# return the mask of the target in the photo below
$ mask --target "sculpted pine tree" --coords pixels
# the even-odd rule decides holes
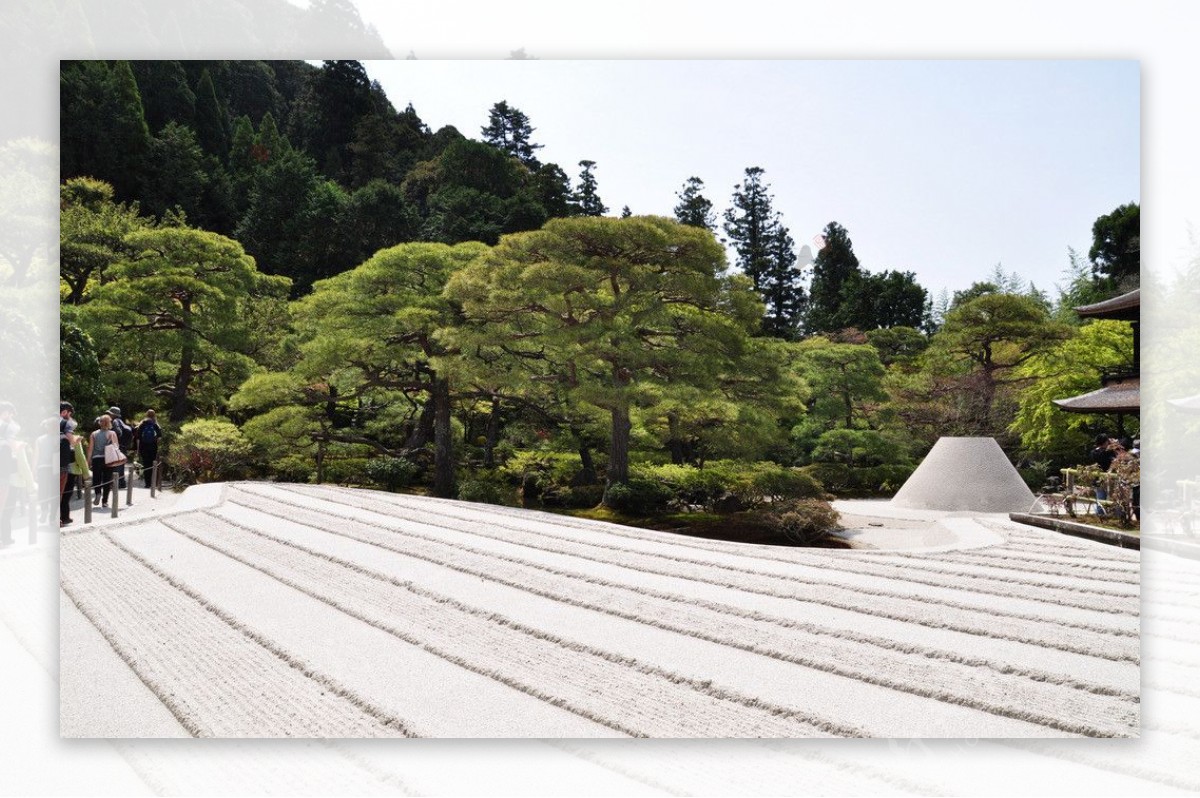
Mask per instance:
[[[710,384],[717,375],[737,370],[737,363],[762,309],[742,279],[725,276],[723,251],[710,233],[659,217],[551,219],[541,230],[503,237],[498,246],[450,279],[446,297],[461,305],[470,329],[530,362],[539,362],[547,370],[544,379],[558,382],[578,400],[604,410],[611,420],[607,487],[628,483],[632,408],[644,400],[649,386],[669,384]]]
[[[318,447],[333,442],[366,444],[386,454],[413,454],[431,442],[434,448],[434,494],[444,497],[454,496],[454,469],[451,421],[452,386],[447,368],[439,361],[454,354],[442,342],[441,331],[456,324],[455,309],[441,294],[449,276],[486,251],[482,244],[470,243],[453,246],[431,243],[409,243],[381,250],[363,264],[316,284],[314,292],[296,305],[297,324],[304,338],[300,361],[293,371],[302,396],[315,396],[323,401],[309,402],[327,421],[314,435]],[[411,423],[408,437],[392,449],[355,430],[332,424],[330,404],[365,401],[372,398],[393,408],[390,412],[400,414],[405,406],[419,409],[420,416]],[[391,399],[379,399],[385,392]]]
[[[215,395],[226,396],[226,391],[246,377],[251,362],[249,355],[263,344],[254,322],[272,308],[280,309],[290,281],[261,274],[237,242],[213,233],[179,226],[133,231],[123,241],[132,254],[107,270],[105,282],[93,290],[91,299],[82,309],[79,317],[115,369],[140,369],[146,377],[157,379],[153,391],[168,402],[171,422],[182,422],[192,413],[196,390],[213,385]]]

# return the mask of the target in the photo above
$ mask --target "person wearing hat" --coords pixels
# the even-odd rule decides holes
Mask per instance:
[[[121,451],[127,455],[131,452],[134,446],[134,438],[133,429],[123,421],[121,409],[117,406],[110,406],[106,414],[112,418],[112,431],[116,434]],[[118,481],[117,488],[122,489],[126,488],[125,464],[123,463],[113,469],[114,475]]]

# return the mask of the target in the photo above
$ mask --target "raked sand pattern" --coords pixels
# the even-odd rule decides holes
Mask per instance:
[[[922,521],[962,532],[938,538],[960,543],[893,550],[816,550],[728,544],[523,510],[324,486],[231,483],[212,506],[63,535],[60,552],[63,672],[91,668],[88,691],[64,692],[61,710],[63,736],[366,737],[714,738],[897,737],[1127,737],[1139,734],[1139,555],[1133,552],[1017,525],[997,515]]]

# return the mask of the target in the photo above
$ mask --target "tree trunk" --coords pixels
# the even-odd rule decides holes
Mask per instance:
[[[631,423],[628,406],[621,404],[611,410],[612,428],[607,481],[610,488],[614,485],[627,483],[629,478],[629,450]]]
[[[595,466],[590,447],[578,430],[572,429],[581,463],[581,470],[575,481],[580,485],[595,485],[598,480]]]
[[[409,450],[414,450],[422,448],[434,438],[435,401],[429,400],[423,407],[415,426],[405,442],[403,448]]]
[[[435,446],[433,492],[436,497],[449,498],[454,497],[454,474],[453,449],[451,431],[451,408],[449,382],[444,378],[435,378],[432,390],[432,403],[434,407],[434,440]]]
[[[181,354],[181,361],[177,371],[172,392],[172,404],[169,416],[172,423],[179,424],[186,420],[188,413],[188,395],[193,375],[193,365],[195,353],[195,347],[190,326],[190,303],[183,301],[181,311],[181,315],[183,322],[183,344]]]
[[[485,434],[485,440],[483,466],[487,468],[495,468],[494,451],[498,441],[500,422],[500,397],[493,396]]]
[[[669,426],[669,435],[668,446],[670,453],[672,463],[676,465],[683,465],[685,461],[684,443],[680,436],[678,415],[674,413],[669,413],[667,417]]]

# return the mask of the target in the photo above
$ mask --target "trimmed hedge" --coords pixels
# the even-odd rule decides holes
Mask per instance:
[[[841,463],[816,463],[802,467],[802,471],[820,482],[831,493],[838,496],[889,496],[895,493],[911,475],[916,466],[904,465],[887,465],[860,467],[854,467]]]

